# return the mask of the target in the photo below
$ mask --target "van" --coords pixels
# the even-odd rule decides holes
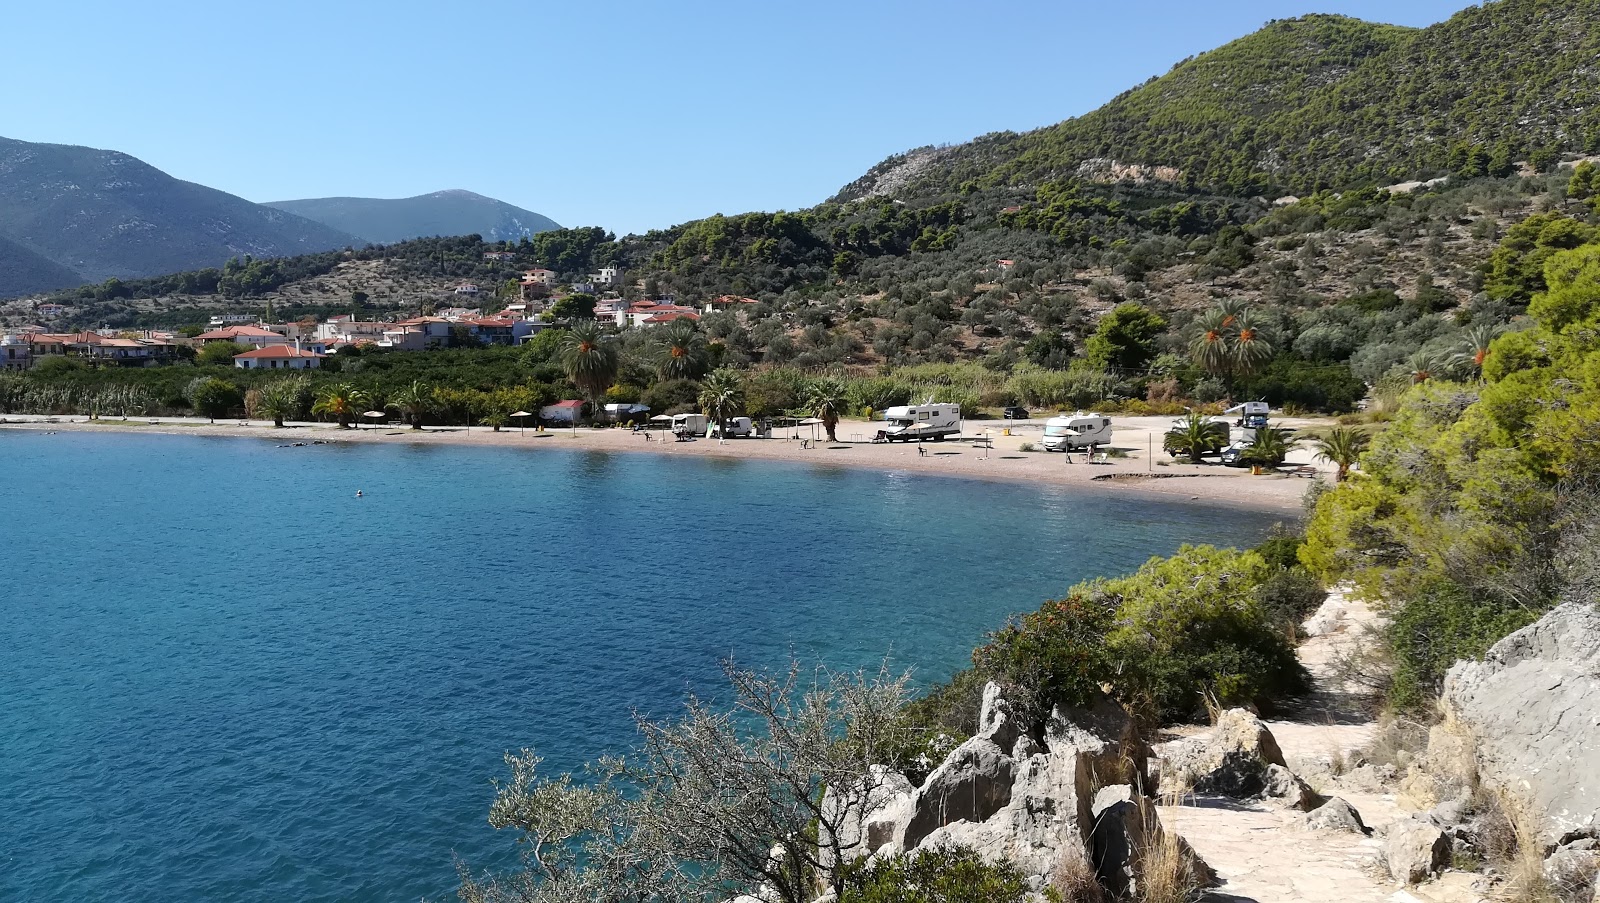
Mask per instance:
[[[671,426],[672,432],[679,437],[700,436],[706,435],[708,421],[706,416],[702,414],[679,414],[673,416]]]
[[[727,418],[726,423],[727,427],[726,436],[730,438],[746,438],[754,436],[755,432],[752,420],[748,417],[739,416]],[[711,422],[709,436],[720,436],[720,428],[718,423]]]
[[[1112,424],[1109,417],[1096,413],[1079,412],[1071,415],[1063,415],[1051,418],[1045,424],[1042,446],[1046,452],[1067,451],[1088,447],[1092,445],[1109,445],[1112,437]]]

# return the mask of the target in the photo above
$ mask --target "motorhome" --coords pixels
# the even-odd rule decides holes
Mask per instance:
[[[1226,415],[1237,414],[1236,426],[1254,429],[1266,426],[1270,409],[1268,404],[1263,401],[1250,401],[1230,408],[1223,412]]]
[[[702,414],[679,414],[673,416],[671,424],[672,432],[679,437],[696,436],[704,436],[707,432],[708,418]]]
[[[1071,415],[1064,415],[1051,418],[1045,424],[1042,446],[1046,451],[1069,451],[1094,445],[1109,445],[1112,437],[1112,426],[1110,418],[1100,414],[1079,412]]]
[[[887,442],[931,440],[940,441],[947,436],[959,436],[961,431],[960,409],[957,403],[935,403],[930,400],[924,404],[890,407],[883,413],[887,425],[877,433],[877,438]]]
[[[726,436],[730,438],[747,438],[755,435],[755,430],[751,418],[740,416],[727,418]],[[715,436],[721,435],[721,431],[718,423],[712,422],[710,426],[710,435]]]

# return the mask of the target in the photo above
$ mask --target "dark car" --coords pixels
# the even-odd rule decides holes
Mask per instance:
[[[1025,408],[1018,406],[1005,407],[1002,413],[1006,419],[1019,420],[1024,420],[1029,419],[1029,412]]]

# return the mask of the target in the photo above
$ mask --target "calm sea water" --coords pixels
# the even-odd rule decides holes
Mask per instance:
[[[632,711],[670,715],[688,690],[717,692],[721,658],[774,666],[793,654],[843,667],[872,666],[888,654],[929,681],[947,677],[988,630],[1084,577],[1125,571],[1184,542],[1254,543],[1271,524],[1261,515],[1038,488],[806,466],[567,452],[386,446],[279,448],[267,441],[0,432],[0,901],[407,901],[452,898],[454,855],[483,868],[514,863],[513,837],[489,830],[485,818],[504,751],[534,746],[560,769],[633,743]]]

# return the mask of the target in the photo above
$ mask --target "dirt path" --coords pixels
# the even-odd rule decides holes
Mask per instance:
[[[1192,805],[1162,808],[1162,820],[1189,841],[1224,881],[1210,900],[1258,903],[1475,903],[1482,898],[1470,888],[1475,875],[1450,871],[1437,881],[1415,888],[1398,888],[1377,864],[1384,832],[1391,823],[1407,814],[1398,805],[1392,786],[1368,768],[1335,779],[1330,764],[1370,745],[1377,728],[1369,699],[1359,689],[1338,684],[1330,668],[1341,652],[1362,641],[1363,628],[1377,619],[1368,608],[1335,592],[1310,624],[1319,633],[1302,644],[1300,656],[1319,684],[1316,695],[1289,719],[1267,721],[1290,766],[1324,795],[1337,796],[1353,805],[1373,832],[1370,836],[1303,829],[1301,813],[1219,798],[1200,798]]]

